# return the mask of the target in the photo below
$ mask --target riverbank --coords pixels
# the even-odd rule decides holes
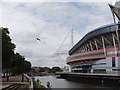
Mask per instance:
[[[44,86],[39,83],[41,82],[36,81],[35,78],[32,78],[33,82],[33,88],[36,89],[40,89],[49,90]]]
[[[33,74],[33,76],[44,76],[55,75],[54,73],[41,73],[37,74]]]

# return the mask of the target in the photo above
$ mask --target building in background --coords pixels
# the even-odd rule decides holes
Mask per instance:
[[[36,74],[43,73],[50,73],[50,68],[46,67],[32,67],[32,73]]]

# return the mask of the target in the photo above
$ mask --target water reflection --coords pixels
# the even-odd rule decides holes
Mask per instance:
[[[70,81],[65,79],[57,78],[55,77],[57,76],[41,76],[43,77],[39,76],[36,76],[35,79],[39,79],[42,85],[45,85],[43,86],[47,87],[47,82],[49,82],[52,88],[103,88],[102,84],[101,86],[97,85],[95,85],[88,83],[90,84],[80,82]]]

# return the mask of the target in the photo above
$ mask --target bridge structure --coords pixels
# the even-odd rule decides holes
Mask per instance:
[[[77,73],[75,72],[84,73],[88,73],[111,74],[120,75],[120,0],[118,3],[117,1],[115,5],[113,5],[109,4],[110,7],[113,15],[114,21],[114,23],[112,24],[106,25],[95,29],[89,32],[74,46],[72,48],[69,52],[69,57],[68,55],[66,63],[71,66],[71,72]],[[115,19],[116,18],[118,19],[117,23]]]

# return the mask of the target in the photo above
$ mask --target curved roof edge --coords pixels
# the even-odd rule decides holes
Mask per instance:
[[[118,24],[113,23],[112,24],[104,25],[100,27],[96,28],[91,31],[89,31],[86,35],[94,31],[101,29],[112,26],[116,25]]]
[[[113,23],[111,24],[105,25],[92,30],[93,31],[89,31],[86,35],[85,33],[85,37],[84,35],[73,47],[69,50],[69,54],[71,54],[75,49],[77,49],[80,42],[89,34],[95,31],[109,27],[114,26],[119,24],[117,23],[118,24]],[[74,50],[73,50],[73,49],[74,49]]]

